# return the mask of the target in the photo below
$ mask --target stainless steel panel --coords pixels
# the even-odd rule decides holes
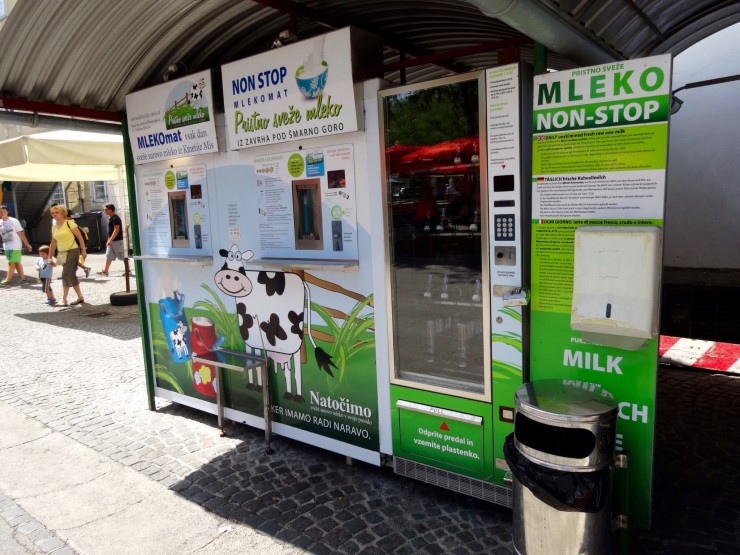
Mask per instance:
[[[616,426],[617,404],[613,399],[603,395],[599,388],[591,389],[569,384],[563,380],[541,380],[524,384],[516,391],[515,398],[517,418],[524,414],[526,425],[539,426],[551,435],[561,434],[563,438],[590,437],[593,446],[588,453],[578,453],[582,456],[575,456],[577,448],[572,449],[573,455],[564,455],[570,446],[562,444],[556,445],[558,451],[539,448],[536,442],[524,440],[522,430],[523,422],[515,423],[515,445],[527,458],[550,468],[562,470],[583,472],[603,468],[612,464],[614,455],[614,439]],[[550,437],[548,441],[552,443],[554,438]]]
[[[609,555],[613,552],[610,515],[611,501],[610,495],[600,512],[594,513],[558,511],[537,498],[528,488],[524,486],[514,476],[513,485],[513,542],[515,552],[520,555]]]

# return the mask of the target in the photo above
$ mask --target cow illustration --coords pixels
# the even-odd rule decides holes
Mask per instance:
[[[190,106],[196,113],[200,114],[202,108],[205,103],[203,98],[204,94],[203,90],[199,90],[199,84],[192,84],[192,91],[186,94],[186,101]]]
[[[330,356],[316,344],[311,334],[311,306],[310,291],[307,285],[298,275],[290,273],[246,270],[243,264],[253,256],[252,251],[240,252],[235,244],[228,250],[220,249],[218,253],[226,259],[223,266],[213,277],[218,288],[227,295],[235,299],[240,333],[247,347],[265,351],[267,358],[274,362],[274,370],[283,369],[287,389],[284,398],[300,402],[305,402],[302,392],[301,370],[298,355],[303,342],[305,317],[307,335],[314,348],[316,360],[320,369],[333,377],[332,367],[337,368]],[[255,388],[251,369],[248,374],[249,387]],[[257,390],[262,388],[260,372],[257,372]],[[291,360],[295,371],[291,375]],[[295,381],[295,394],[291,382]]]
[[[178,358],[185,357],[189,355],[187,344],[185,340],[185,336],[187,329],[183,322],[178,322],[178,327],[170,333],[170,338],[173,346],[172,350],[175,351]]]

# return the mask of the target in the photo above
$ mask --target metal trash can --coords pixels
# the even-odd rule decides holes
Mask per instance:
[[[504,452],[513,476],[513,550],[519,555],[562,554],[605,555],[613,552],[611,533],[611,467],[614,461],[614,450],[617,404],[609,395],[602,395],[603,390],[590,384],[572,385],[562,380],[542,380],[523,384],[515,394],[515,430],[506,440]]]

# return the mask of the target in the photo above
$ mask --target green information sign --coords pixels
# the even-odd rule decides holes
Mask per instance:
[[[579,331],[572,325],[574,273],[574,239],[578,228],[604,226],[614,231],[631,226],[647,229],[662,229],[664,212],[671,66],[670,55],[540,75],[534,82],[532,208],[531,380],[559,378],[584,388],[599,387],[619,403],[616,443],[617,451],[629,454],[628,504],[617,498],[620,512],[627,514],[631,524],[646,528],[650,523],[658,340],[658,334],[627,348],[607,335],[596,336]],[[615,305],[629,304],[633,300],[620,298]],[[605,320],[611,316],[612,304],[607,304]],[[622,491],[620,483],[614,483],[614,492]],[[615,328],[615,337],[623,331]]]
[[[297,177],[301,176],[304,172],[305,168],[305,162],[303,156],[297,153],[290,154],[288,161],[288,170],[289,174],[293,177]]]
[[[174,189],[176,184],[176,180],[175,173],[172,171],[167,171],[165,174],[165,185],[168,190],[170,190]]]

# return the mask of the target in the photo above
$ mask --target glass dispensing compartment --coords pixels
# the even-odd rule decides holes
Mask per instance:
[[[392,355],[391,383],[479,400],[490,400],[490,331],[488,283],[488,254],[485,186],[485,164],[481,164],[481,152],[485,152],[484,99],[484,75],[476,73],[385,91],[380,94],[382,136],[384,152],[385,217],[388,245],[387,278],[390,348]]]
[[[171,231],[172,247],[177,248],[188,248],[190,244],[188,231],[187,202],[185,191],[168,192],[170,215],[170,227]]]

